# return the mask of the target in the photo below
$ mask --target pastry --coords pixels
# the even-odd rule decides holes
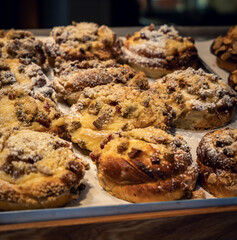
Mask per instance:
[[[222,80],[214,74],[205,73],[202,69],[196,70],[189,68],[185,70],[179,70],[167,75],[162,78],[157,80],[150,88],[155,92],[167,103],[172,106],[173,109],[176,113],[176,118],[174,123],[177,127],[187,129],[206,129],[215,128],[226,125],[233,117],[237,98],[237,94]]]
[[[195,187],[198,174],[197,169],[192,161],[190,150],[185,141],[180,137],[175,137],[159,129],[151,127],[142,129],[134,129],[130,131],[116,133],[109,136],[103,143],[100,148],[95,149],[90,155],[91,158],[95,163],[97,167],[98,179],[102,187],[111,194],[117,197],[130,202],[145,202],[166,201],[177,200],[186,197],[191,197],[191,194]]]
[[[104,25],[100,26],[94,23],[90,23],[84,22],[79,23],[73,22],[72,25],[58,27],[54,27],[50,34],[53,39],[46,42],[45,47],[49,62],[51,66],[54,66],[55,60],[58,56],[66,60],[79,60],[79,61],[92,59],[96,59],[105,60],[113,58],[117,58],[121,51],[121,44],[116,35],[111,29]]]
[[[48,97],[56,101],[53,85],[45,75],[40,67],[34,63],[25,59],[6,59],[0,58],[0,89],[6,89],[12,86],[18,86],[25,89],[33,91],[35,95],[41,94],[45,97]]]
[[[47,208],[63,206],[71,200],[77,198],[78,194],[78,187],[85,171],[85,167],[81,161],[73,152],[71,143],[61,139],[48,133],[41,133],[30,130],[16,130],[12,132],[6,129],[0,128],[0,210],[19,210],[24,209]]]
[[[43,66],[45,62],[46,59],[43,48],[43,44],[40,40],[36,40],[34,36],[31,32],[20,30],[16,30],[12,29],[8,31],[1,30],[0,33],[0,57],[3,58],[11,58],[9,59],[22,58],[27,59],[39,65],[39,66]]]
[[[137,70],[144,71],[147,76],[153,78],[159,78],[178,69],[185,69],[189,67],[197,68],[198,58],[197,51],[194,45],[193,39],[189,37],[188,38],[179,36],[177,31],[173,27],[169,27],[166,25],[161,26],[157,31],[152,23],[149,27],[146,27],[137,32],[132,36],[127,38],[124,42],[124,46],[122,48],[122,56],[123,60]]]
[[[237,91],[237,69],[231,73],[230,74],[228,80],[228,84],[236,91]]]
[[[231,72],[237,69],[237,25],[235,26],[230,28],[226,35],[224,36],[220,35],[217,39],[215,39],[211,46],[211,52],[215,55],[217,56],[217,65],[221,68],[225,69],[226,71]]]
[[[56,105],[54,101],[49,98],[47,98],[40,94],[36,95],[31,91],[22,88],[18,86],[12,86],[8,88],[0,90],[0,128],[8,127],[12,129],[17,128],[25,128],[34,130],[39,131],[49,131],[58,134],[63,135],[65,130],[65,121],[63,115]]]
[[[59,63],[54,70],[54,75],[53,79],[55,88],[59,96],[63,97],[70,105],[77,102],[81,92],[85,87],[94,87],[98,85],[103,85],[107,84],[111,82],[122,83],[129,86],[136,86],[142,89],[148,89],[149,85],[148,81],[143,72],[135,73],[137,72],[127,65],[121,65],[112,60],[103,61],[95,60],[84,61],[80,62],[77,59],[76,61]]]
[[[213,131],[206,134],[201,140],[197,149],[197,161],[200,173],[200,185],[207,191],[217,197],[237,197],[237,165],[236,161],[237,157],[237,129],[227,129],[229,128]]]
[[[144,91],[136,88],[126,86],[122,84],[118,84],[110,83],[110,84],[99,86],[92,88],[85,88],[79,98],[77,103],[72,106],[66,118],[68,132],[71,137],[72,142],[78,143],[81,148],[92,150],[95,148],[110,134],[121,129],[125,131],[135,128],[144,128],[150,126],[167,130],[170,126],[172,122],[173,116],[172,108],[168,105],[156,94],[148,90]]]

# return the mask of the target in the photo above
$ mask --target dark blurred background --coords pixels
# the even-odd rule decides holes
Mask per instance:
[[[105,24],[112,27],[125,26],[132,26],[147,25],[151,23],[160,24],[171,24],[183,26],[216,26],[233,25],[237,24],[237,0],[5,0],[1,2],[0,28],[50,28],[54,26],[67,25],[73,21],[92,21],[101,24]]]

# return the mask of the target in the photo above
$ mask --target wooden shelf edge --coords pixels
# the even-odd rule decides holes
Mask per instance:
[[[115,222],[128,221],[141,220],[161,218],[173,217],[193,215],[207,214],[216,213],[226,212],[237,211],[237,205],[232,206],[201,208],[190,209],[178,210],[163,211],[155,212],[150,212],[131,214],[116,215],[108,216],[94,217],[82,218],[68,219],[60,220],[46,221],[38,222],[22,223],[12,224],[0,225],[0,231],[11,231],[27,229],[40,228],[45,228],[63,226],[79,225],[86,224]]]

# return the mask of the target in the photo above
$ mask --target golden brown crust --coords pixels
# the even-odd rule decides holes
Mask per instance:
[[[220,58],[221,57],[216,57],[216,62],[219,67],[229,72],[230,72],[234,71],[237,67],[237,63],[234,63],[230,61],[225,61]]]
[[[237,69],[237,25],[235,26],[230,28],[226,35],[224,36],[220,35],[217,39],[215,39],[211,46],[211,52],[215,55],[217,56],[217,63],[219,67],[231,72]]]
[[[102,86],[97,86],[93,88],[85,88],[82,93],[77,103],[72,106],[69,113],[66,118],[69,133],[73,142],[78,143],[81,148],[92,150],[97,146],[99,146],[100,142],[108,135],[120,129],[127,131],[136,128],[144,128],[150,126],[154,126],[157,128],[168,129],[172,123],[173,115],[172,108],[168,105],[156,94],[148,90],[147,91],[143,91],[137,88],[129,87],[122,84],[117,84],[112,83]]]
[[[237,167],[236,163],[237,149],[237,129],[221,129],[206,134],[201,140],[197,149],[197,162],[199,167],[200,175],[200,185],[206,190],[212,194],[217,197],[237,197]]]
[[[95,149],[90,155],[93,161],[97,164],[98,178],[101,185],[106,191],[119,198],[132,202],[167,201],[181,199],[182,197],[189,196],[195,186],[197,178],[197,169],[192,163],[191,153],[189,148],[181,137],[174,137],[159,129],[151,127],[142,129],[136,129],[126,132],[121,132],[110,135],[100,148]]]
[[[154,25],[150,25],[149,27],[146,27],[137,32],[131,37],[124,41],[124,46],[122,49],[123,54],[122,58],[129,64],[136,69],[145,72],[147,76],[154,78],[158,78],[163,76],[169,73],[179,69],[185,69],[189,67],[197,68],[198,58],[197,51],[195,47],[191,38],[182,38],[174,28],[166,25],[161,26],[158,30],[155,30]]]
[[[43,48],[43,44],[40,40],[36,40],[34,36],[31,32],[20,30],[16,30],[12,29],[8,31],[1,31],[0,38],[0,58],[18,59],[20,58],[27,59],[35,63],[40,66],[44,65],[46,59]]]
[[[236,92],[237,90],[237,70],[236,70],[231,73],[230,74],[228,79],[228,83]]]
[[[71,62],[58,62],[54,71],[54,85],[58,95],[63,97],[70,105],[77,102],[82,90],[87,87],[94,87],[98,85],[103,85],[107,84],[111,82],[120,83],[130,86],[134,86],[144,90],[149,88],[149,83],[143,72],[136,73],[136,71],[127,65],[121,65],[117,63],[113,60],[102,61],[96,60],[91,60],[79,62],[78,60]]]
[[[108,27],[103,25],[99,27],[97,24],[84,22],[79,23],[73,22],[72,24],[65,27],[54,27],[50,34],[53,37],[54,41],[48,41],[45,45],[45,49],[51,66],[54,66],[55,60],[58,56],[66,60],[79,60],[79,61],[92,59],[96,59],[105,60],[113,58],[117,58],[120,53],[120,42],[113,31]]]
[[[145,73],[145,75],[149,77],[154,79],[158,79],[168,74],[173,72],[178,69],[167,69],[160,67],[152,68],[146,65],[141,65],[134,62],[132,62],[128,64],[137,71],[141,71]],[[191,64],[188,66],[191,67],[197,70],[197,62],[194,62],[193,65]],[[179,68],[182,69],[186,69],[184,68]]]
[[[62,113],[56,105],[56,103],[49,98],[45,98],[42,94],[34,94],[34,92],[27,90],[17,86],[12,86],[5,89],[0,90],[0,127],[19,128],[25,128],[34,130],[39,131],[49,131],[60,135],[64,134],[65,126],[65,122],[64,117]]]
[[[40,208],[56,207],[64,205],[73,198],[77,197],[79,184],[84,175],[85,167],[79,158],[73,154],[71,143],[54,136],[48,133],[41,133],[30,130],[13,131],[1,128],[0,131],[0,202],[0,210],[14,210]]]
[[[6,91],[9,87],[14,86],[18,86],[18,87],[32,91],[36,95],[43,95],[44,97],[48,97],[55,101],[56,101],[55,95],[55,91],[52,84],[49,80],[44,74],[42,70],[39,66],[32,62],[25,59],[6,59],[0,58],[0,89]]]
[[[237,97],[236,93],[222,80],[215,75],[206,73],[202,69],[196,70],[189,68],[185,70],[180,70],[159,79],[150,87],[155,92],[169,104],[176,112],[176,119],[174,123],[177,127],[188,129],[208,129],[223,126],[233,119]]]

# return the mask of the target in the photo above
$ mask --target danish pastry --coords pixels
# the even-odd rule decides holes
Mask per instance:
[[[112,60],[103,61],[95,60],[84,61],[80,62],[77,60],[73,62],[59,64],[59,66],[54,69],[54,85],[58,95],[63,97],[70,105],[77,102],[81,92],[85,87],[94,87],[98,85],[104,85],[112,82],[125,84],[125,85],[138,87],[142,89],[148,89],[149,85],[148,81],[143,72],[135,73],[137,72],[127,65],[121,65]]]
[[[152,127],[141,129],[134,129],[130,131],[116,133],[109,136],[103,143],[100,148],[94,150],[90,155],[91,159],[96,163],[98,174],[98,179],[102,187],[111,194],[117,197],[130,202],[143,202],[166,201],[177,200],[186,197],[191,197],[191,193],[195,187],[198,174],[197,169],[192,161],[190,150],[185,141],[180,137],[175,137],[159,129],[155,129]]]
[[[26,89],[33,91],[35,95],[41,94],[45,97],[48,97],[56,101],[55,95],[55,91],[52,84],[49,80],[44,74],[42,70],[39,66],[32,62],[25,59],[6,59],[0,58],[0,89],[5,89],[5,90],[11,86],[15,85],[20,87]]]
[[[237,166],[236,162],[237,156],[237,129],[221,129],[206,134],[201,140],[197,149],[197,161],[200,173],[200,185],[206,190],[212,194],[217,197],[237,197]]]
[[[228,84],[236,91],[237,91],[237,68],[236,70],[232,72],[229,76],[228,80]]]
[[[137,32],[132,36],[127,38],[124,42],[124,46],[122,48],[122,56],[123,60],[137,70],[144,71],[147,76],[153,78],[159,78],[178,69],[185,69],[189,67],[197,68],[198,58],[197,51],[194,45],[192,37],[184,38],[178,35],[178,33],[173,27],[169,27],[166,25],[161,26],[157,31],[153,24],[148,27],[146,27]]]
[[[205,73],[202,69],[196,70],[189,68],[188,69],[175,71],[174,73],[169,74],[158,80],[150,87],[155,92],[169,104],[177,114],[174,123],[177,127],[187,129],[208,129],[223,126],[229,122],[233,117],[237,98],[237,94],[222,80],[217,75]]]
[[[235,26],[230,28],[226,35],[224,36],[220,36],[216,39],[214,41],[211,46],[211,52],[218,57],[217,58],[216,60],[219,67],[224,69],[229,72],[231,72],[237,69],[237,25]]]
[[[150,126],[165,129],[165,130],[169,128],[172,122],[173,114],[172,108],[155,94],[149,90],[143,91],[137,88],[129,87],[122,84],[118,84],[110,83],[110,84],[99,86],[92,88],[85,88],[82,92],[77,103],[72,106],[69,113],[66,118],[68,129],[72,142],[78,143],[81,148],[92,150],[100,145],[101,141],[105,139],[110,134],[121,129],[125,131],[135,128],[144,128]]]
[[[45,44],[45,48],[48,59],[51,66],[54,66],[55,60],[58,56],[66,60],[79,60],[79,61],[92,59],[96,59],[105,60],[113,58],[117,58],[121,51],[121,44],[115,33],[108,27],[103,25],[99,27],[97,24],[84,22],[79,23],[73,22],[72,25],[58,27],[54,27],[50,34],[54,41],[49,41]]]
[[[16,30],[12,29],[8,31],[1,30],[0,33],[0,57],[3,58],[17,59],[22,58],[30,60],[40,66],[44,65],[46,59],[43,48],[43,44],[40,40],[36,40],[34,36],[31,32],[20,30]]]
[[[49,131],[53,133],[60,134],[64,134],[65,128],[65,120],[63,115],[54,102],[50,98],[46,98],[42,95],[34,95],[33,91],[26,90],[17,86],[13,86],[6,89],[0,90],[0,128],[8,127],[12,129],[17,128],[25,128],[34,130],[39,131]]]
[[[74,155],[72,148],[71,143],[61,139],[48,133],[41,133],[30,130],[11,131],[0,128],[0,210],[7,210],[33,209],[38,208],[49,208],[62,206],[69,202],[72,198],[77,198],[78,194],[77,189],[84,175],[85,167],[79,158]]]

